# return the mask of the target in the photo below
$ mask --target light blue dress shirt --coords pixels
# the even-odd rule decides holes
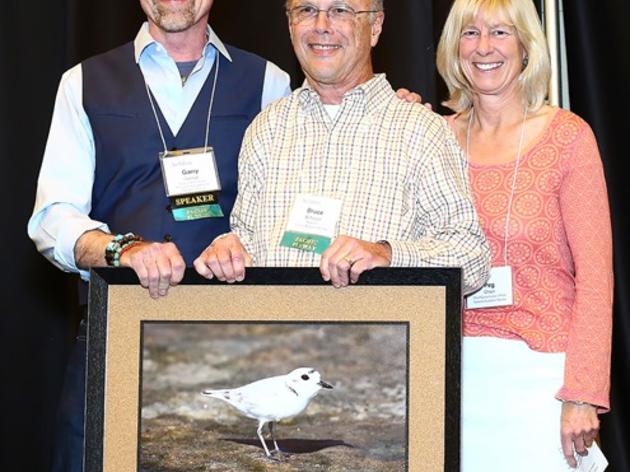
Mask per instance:
[[[89,120],[82,104],[82,69],[80,64],[69,70],[62,76],[56,99],[51,125],[39,177],[35,207],[28,224],[28,233],[40,252],[54,264],[65,271],[79,272],[84,280],[88,280],[89,272],[77,269],[74,255],[75,244],[82,234],[90,230],[99,229],[109,233],[107,223],[90,219],[92,190],[95,170],[95,152],[93,135]],[[208,26],[208,40],[202,56],[183,85],[176,63],[164,47],[149,34],[148,23],[144,23],[134,41],[135,59],[172,133],[177,134],[203,86],[218,54],[231,61],[228,51],[212,29]],[[261,109],[269,103],[290,93],[290,77],[271,62],[267,62],[262,93]]]

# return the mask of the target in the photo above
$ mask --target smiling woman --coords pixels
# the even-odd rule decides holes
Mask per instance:
[[[608,411],[612,305],[612,245],[606,186],[597,144],[588,125],[576,115],[544,104],[549,80],[549,59],[544,36],[533,3],[529,0],[456,0],[447,20],[438,49],[438,67],[451,93],[446,105],[458,112],[447,119],[466,154],[476,207],[492,252],[492,271],[486,287],[468,298],[464,316],[462,438],[462,471],[564,471],[591,447],[599,429],[598,414]]]
[[[471,83],[464,73],[463,66],[460,62],[460,55],[470,48],[470,42],[479,40],[481,29],[485,26],[485,35],[493,44],[504,43],[506,39],[513,45],[515,41],[523,53],[519,67],[518,82],[532,110],[540,107],[545,101],[550,73],[549,56],[545,39],[533,4],[528,0],[524,4],[528,6],[529,14],[525,14],[516,7],[517,2],[497,2],[503,4],[492,9],[486,8],[484,15],[483,5],[491,3],[480,1],[458,1],[453,6],[447,22],[442,32],[437,55],[437,66],[449,89],[449,100],[443,104],[458,112],[471,107],[473,91],[470,87]],[[490,15],[495,16],[489,25]]]
[[[495,93],[502,93],[504,90],[518,85],[517,78],[521,72],[527,56],[518,39],[515,28],[504,20],[494,24],[489,24],[487,17],[478,16],[473,23],[467,25],[462,32],[462,38],[460,42],[460,51],[461,65],[465,75],[473,86],[473,91],[484,94]]]

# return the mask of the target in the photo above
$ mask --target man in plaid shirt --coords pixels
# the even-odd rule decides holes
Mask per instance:
[[[244,280],[246,266],[319,266],[323,278],[338,288],[356,282],[362,272],[377,267],[462,267],[465,293],[478,289],[486,280],[489,267],[489,249],[478,221],[469,191],[465,159],[445,120],[422,105],[399,101],[384,75],[373,74],[371,49],[377,44],[384,20],[383,0],[348,0],[342,3],[325,0],[288,0],[287,9],[291,39],[306,78],[304,86],[269,106],[255,119],[246,132],[239,159],[239,193],[230,219],[232,232],[219,236],[193,263],[201,275],[231,282]]]

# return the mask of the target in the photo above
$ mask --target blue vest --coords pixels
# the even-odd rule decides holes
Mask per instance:
[[[217,235],[229,231],[229,217],[237,192],[237,160],[245,130],[260,110],[266,61],[256,55],[228,46],[232,62],[216,53],[221,62],[210,126],[209,145],[214,147],[222,189],[219,199],[225,217],[176,223],[169,209],[169,201],[165,193],[158,155],[163,149],[162,143],[140,69],[135,61],[133,42],[84,61],[82,65],[83,81],[83,105],[91,124],[95,143],[96,162],[95,179],[93,187],[91,218],[107,223],[113,233],[135,232],[150,241],[171,240],[177,245],[188,266]],[[213,68],[178,134],[174,136],[156,104],[156,109],[169,150],[203,147],[207,115],[214,75]]]

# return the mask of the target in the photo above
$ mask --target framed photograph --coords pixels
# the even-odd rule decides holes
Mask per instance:
[[[459,470],[461,293],[460,269],[378,269],[365,273],[358,284],[338,290],[322,280],[318,269],[273,269],[249,268],[244,283],[230,284],[206,280],[189,270],[180,286],[171,288],[167,297],[153,301],[131,270],[100,269],[92,272],[89,304],[85,468],[86,472],[231,471],[284,470],[389,471],[433,472]]]

